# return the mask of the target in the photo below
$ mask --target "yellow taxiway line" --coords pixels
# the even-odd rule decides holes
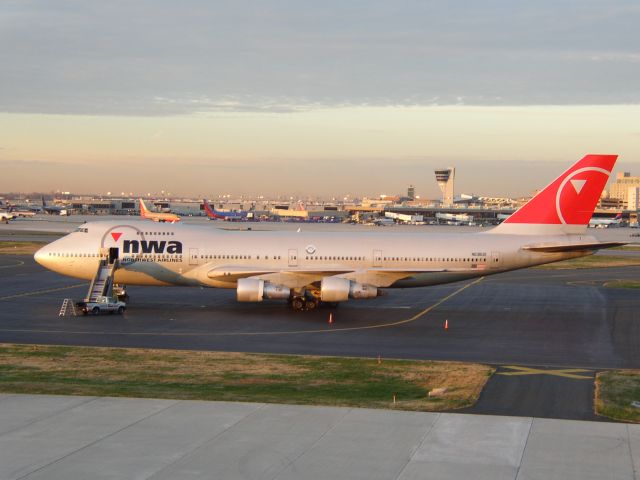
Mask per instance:
[[[593,380],[594,376],[578,375],[581,373],[586,373],[591,372],[590,370],[580,369],[542,369],[520,366],[504,365],[500,367],[512,370],[514,370],[509,372],[496,372],[497,375],[513,376],[534,375],[546,375],[563,377],[572,379],[587,380]]]
[[[447,301],[470,287],[475,285],[482,281],[484,277],[480,277],[472,282],[468,283],[426,308],[409,318],[388,323],[355,327],[330,328],[305,330],[273,331],[245,332],[219,332],[215,333],[199,332],[125,332],[93,331],[46,330],[14,329],[0,329],[3,332],[59,333],[72,334],[93,334],[91,335],[103,334],[125,336],[166,336],[170,337],[215,336],[242,336],[285,335],[319,333],[329,333],[386,328],[407,324],[416,321]],[[0,297],[0,300],[44,293],[78,287],[87,284],[80,284],[61,288],[16,295],[7,297]]]
[[[38,290],[34,291],[0,297],[0,301],[3,300],[9,300],[11,299],[38,295],[53,292],[61,291],[76,288],[83,286],[87,286],[87,282],[63,287],[42,290]]]

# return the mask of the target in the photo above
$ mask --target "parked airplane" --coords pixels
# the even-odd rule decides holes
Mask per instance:
[[[598,218],[592,217],[589,222],[589,227],[596,228],[600,228],[619,227],[621,223],[622,219],[622,213],[618,213],[615,218]]]
[[[237,220],[243,220],[247,218],[247,212],[224,212],[216,211],[214,207],[209,204],[206,199],[203,199],[203,203],[204,207],[207,217],[211,220],[226,220],[230,221]]]
[[[369,225],[380,226],[390,226],[395,225],[395,223],[394,219],[385,217],[379,217],[381,218],[376,218],[372,220],[369,224]]]
[[[167,213],[153,212],[148,209],[143,201],[140,197],[139,202],[140,212],[140,216],[145,219],[152,220],[155,222],[160,222],[175,223],[180,221],[180,217],[178,215],[171,213]]]
[[[53,205],[47,205],[43,195],[42,197],[42,211],[45,213],[59,215],[68,215],[68,209],[65,207]]]
[[[19,208],[13,205],[9,205],[11,206],[8,206],[8,212],[14,215],[14,218],[23,217],[33,217],[37,214],[36,213],[35,211],[29,209]]]
[[[593,254],[596,250],[621,245],[613,242],[601,243],[585,233],[588,223],[617,158],[613,155],[586,155],[500,225],[486,232],[445,234],[344,232],[228,231],[189,225],[151,225],[145,222],[110,221],[86,223],[76,231],[40,249],[35,255],[36,261],[47,268],[65,275],[90,280],[96,275],[101,261],[119,265],[114,274],[116,284],[202,286],[235,289],[240,302],[259,302],[265,299],[288,299],[295,310],[314,309],[321,301],[330,303],[377,297],[384,288],[427,286],[458,281]]]
[[[5,222],[3,223],[8,223],[8,222],[16,217],[13,213],[5,211],[0,211],[0,221]]]
[[[452,224],[459,225],[465,224],[467,225],[473,221],[473,216],[466,214],[459,214],[443,213],[437,212],[435,216],[438,221],[442,223],[446,223],[452,225]]]

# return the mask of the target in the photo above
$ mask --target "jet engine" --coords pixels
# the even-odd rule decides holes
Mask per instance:
[[[324,277],[321,283],[321,300],[327,302],[338,302],[345,301],[349,298],[359,299],[374,298],[379,295],[378,288],[372,285],[356,283],[344,278],[336,277]]]
[[[287,286],[273,284],[260,279],[248,278],[244,278],[237,281],[237,300],[240,302],[259,302],[266,298],[271,299],[288,299],[290,296],[290,290]]]

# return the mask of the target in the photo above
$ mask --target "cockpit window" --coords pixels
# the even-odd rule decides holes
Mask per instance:
[[[88,233],[88,228],[82,227],[78,227],[76,230],[76,232]]]

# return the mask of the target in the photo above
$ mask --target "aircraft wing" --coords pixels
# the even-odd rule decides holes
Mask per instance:
[[[386,288],[399,280],[419,273],[456,271],[456,269],[422,269],[418,268],[400,269],[375,268],[359,270],[346,270],[342,268],[297,269],[285,270],[266,270],[248,266],[244,267],[230,265],[217,267],[207,272],[207,277],[214,280],[225,282],[234,282],[242,278],[255,278],[283,285],[292,288],[301,288],[320,281],[325,277],[336,276],[349,279],[359,283],[364,283]]]
[[[597,243],[573,244],[557,245],[559,244],[551,245],[535,245],[523,246],[522,249],[537,252],[551,253],[566,252],[593,250],[597,250],[611,248],[626,245],[626,243],[620,242],[599,242]]]

